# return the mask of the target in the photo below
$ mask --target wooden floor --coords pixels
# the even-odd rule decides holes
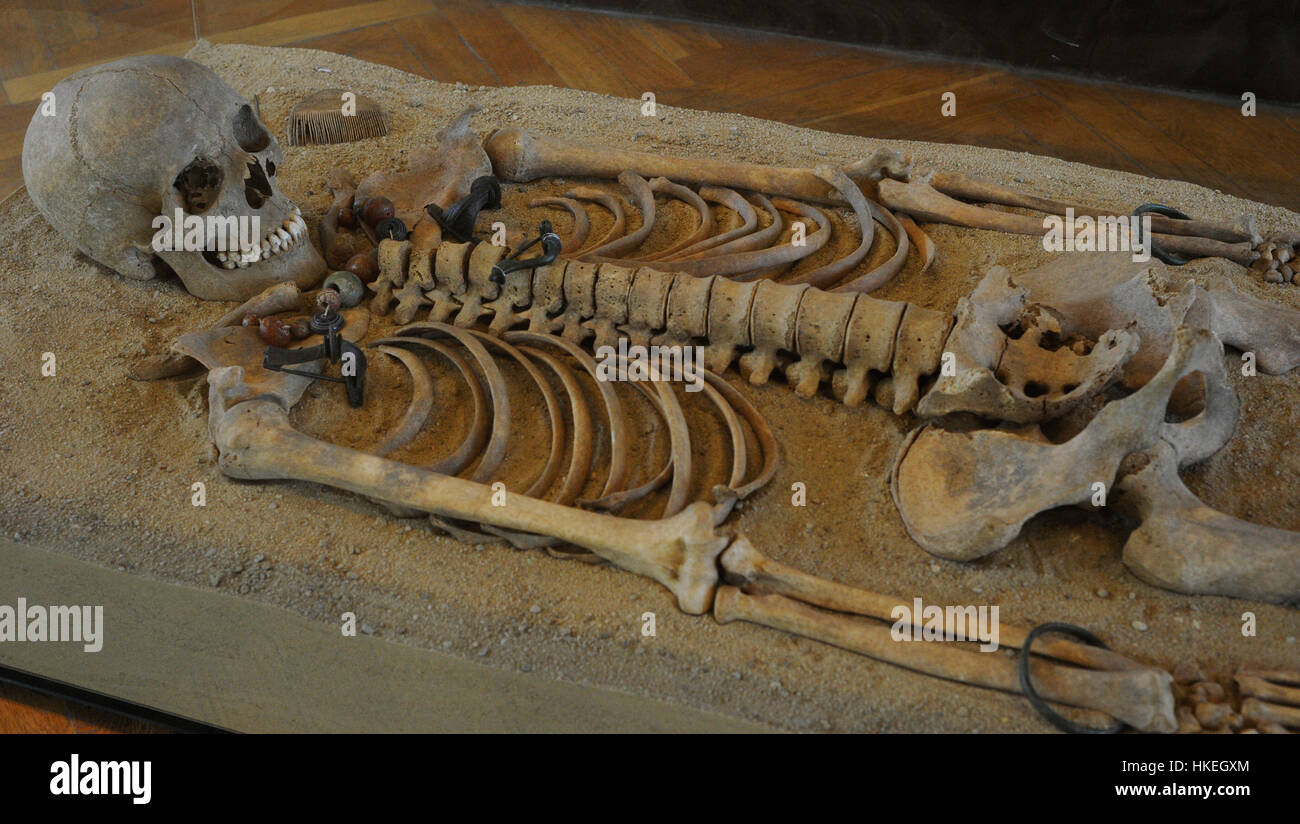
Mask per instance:
[[[66,75],[87,66],[135,53],[185,54],[197,35],[213,41],[316,48],[344,53],[442,81],[492,85],[550,84],[633,98],[652,90],[661,104],[740,113],[826,130],[875,137],[975,144],[1055,156],[1113,169],[1184,180],[1300,211],[1300,111],[1260,104],[1256,117],[1242,117],[1240,101],[1210,99],[910,55],[727,28],[481,0],[400,0],[360,3],[353,0],[49,0],[1,0],[0,27],[8,36],[0,57],[0,196],[21,185],[20,157],[23,134],[41,94]],[[0,731],[108,729],[115,725],[59,702],[0,688]],[[941,117],[940,96],[949,90],[957,95],[957,117]]]

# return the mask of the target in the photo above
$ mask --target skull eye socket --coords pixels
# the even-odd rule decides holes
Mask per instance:
[[[264,150],[272,143],[272,137],[254,113],[250,105],[246,103],[240,107],[235,116],[233,126],[235,137],[242,150],[251,153],[256,153]]]
[[[266,171],[269,176],[274,177],[276,173],[276,166],[274,162],[269,159],[266,163]]]
[[[199,214],[207,210],[216,200],[221,187],[223,176],[220,167],[208,160],[201,158],[196,158],[180,172],[173,184],[183,197],[185,212],[192,214]]]

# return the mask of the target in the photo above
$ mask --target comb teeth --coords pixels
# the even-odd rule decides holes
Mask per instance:
[[[316,93],[298,103],[290,113],[286,130],[289,145],[323,145],[347,142],[388,135],[391,125],[389,115],[370,99],[357,95],[355,103],[356,111],[354,115],[344,116],[340,102],[343,91],[331,89]]]

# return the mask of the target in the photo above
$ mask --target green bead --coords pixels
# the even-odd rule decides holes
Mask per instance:
[[[324,283],[324,288],[333,289],[339,293],[342,306],[348,308],[357,306],[363,298],[365,289],[363,282],[357,275],[349,271],[335,271],[327,277]]]

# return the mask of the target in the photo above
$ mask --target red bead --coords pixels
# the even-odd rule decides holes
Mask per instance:
[[[366,224],[372,228],[381,221],[387,218],[393,217],[395,213],[393,203],[387,198],[379,196],[367,199],[363,207],[362,218]]]
[[[356,228],[356,218],[352,207],[346,205],[340,208],[338,215],[338,225],[342,228],[350,230]]]
[[[259,323],[259,335],[263,341],[270,346],[285,347],[292,343],[293,337],[289,324],[275,317],[263,317]]]
[[[378,266],[376,261],[369,252],[361,252],[349,259],[343,268],[356,275],[364,283],[372,283],[378,278]]]

